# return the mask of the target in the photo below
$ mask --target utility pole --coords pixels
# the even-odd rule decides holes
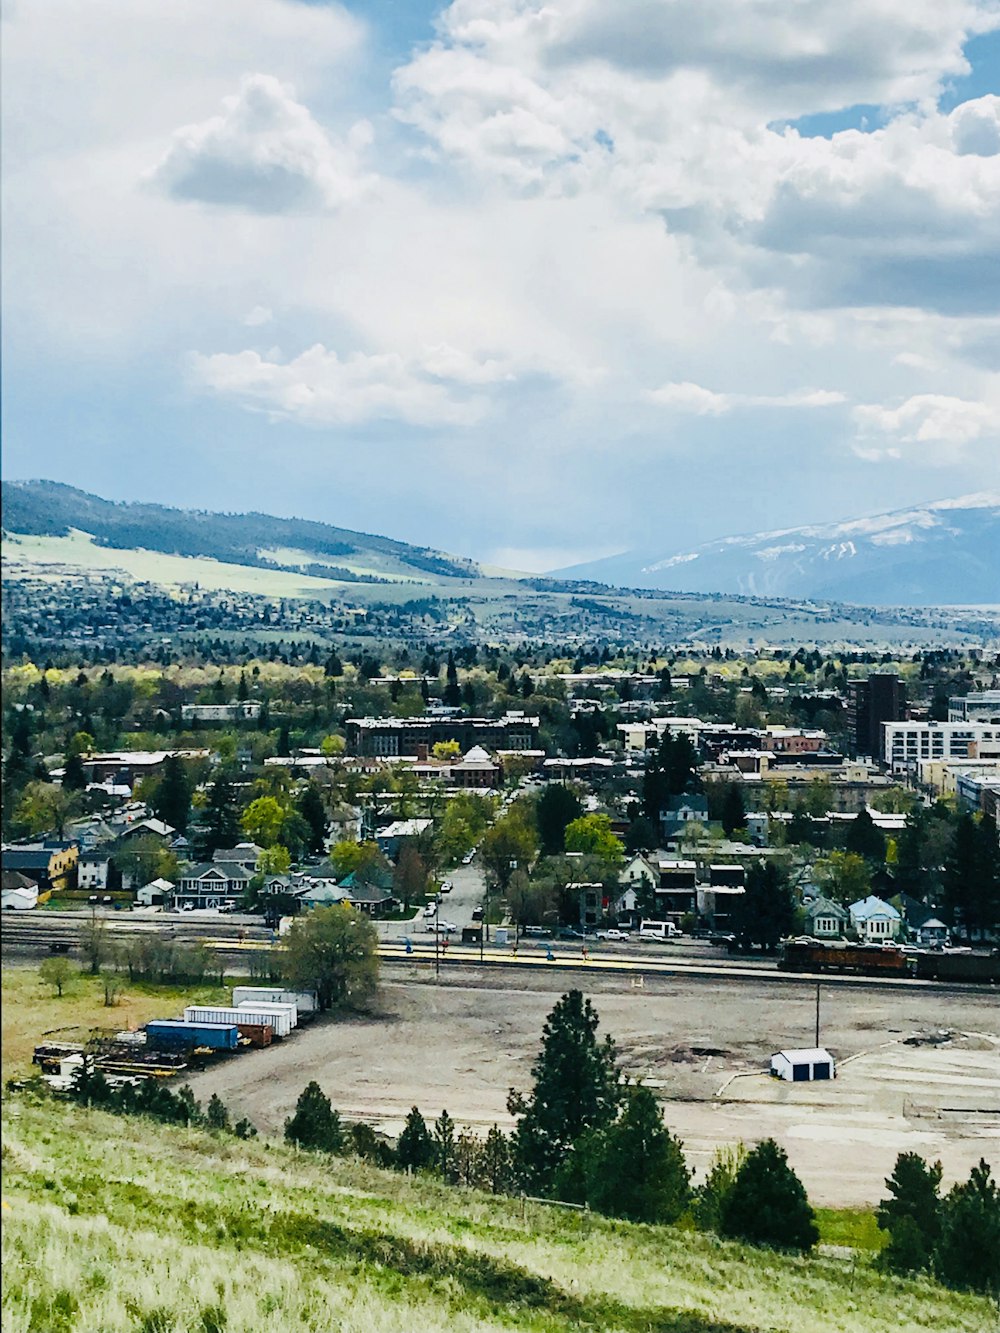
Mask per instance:
[[[436,979],[439,978],[440,970],[440,900],[438,896],[435,903],[435,973]]]
[[[816,987],[815,1027],[815,1039],[814,1046],[818,1049],[820,1041],[820,982],[817,980]]]

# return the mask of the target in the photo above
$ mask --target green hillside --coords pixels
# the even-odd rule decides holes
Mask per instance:
[[[4,1102],[3,1333],[327,1333],[426,1333],[430,1330],[661,1333],[748,1333],[752,1330],[846,1333],[982,1333],[996,1323],[989,1301],[944,1290],[929,1281],[905,1281],[876,1274],[866,1259],[790,1258],[668,1228],[634,1226],[378,1171],[357,1161],[300,1155],[281,1145],[161,1125],[13,1095]]]
[[[479,567],[472,561],[450,557],[437,551],[308,520],[280,518],[259,513],[225,514],[170,508],[156,504],[115,503],[61,483],[41,480],[2,483],[3,530],[29,536],[66,537],[75,531],[89,533],[98,545],[114,550],[142,550],[183,557],[204,557],[229,564],[282,569],[313,576],[343,580],[408,574],[412,577],[463,578],[478,575]]]

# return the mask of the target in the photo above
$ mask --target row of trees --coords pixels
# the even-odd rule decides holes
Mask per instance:
[[[931,1271],[947,1285],[1000,1294],[1000,1190],[985,1159],[973,1167],[967,1180],[956,1184],[941,1197],[942,1163],[928,1164],[918,1153],[899,1153],[893,1172],[886,1181],[888,1197],[881,1202],[876,1215],[880,1227],[889,1233],[889,1243],[882,1254],[883,1265],[895,1272]]]

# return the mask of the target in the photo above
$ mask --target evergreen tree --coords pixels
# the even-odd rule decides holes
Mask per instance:
[[[969,1288],[1000,1296],[1000,1191],[991,1176],[991,1168],[984,1159],[971,1172],[968,1181],[956,1184],[944,1199],[941,1212],[941,1232],[935,1255],[935,1268],[939,1276],[950,1285]]]
[[[976,824],[971,815],[966,813],[960,816],[955,826],[944,870],[943,886],[946,917],[956,933],[966,935],[981,924],[979,917],[980,896],[977,882],[981,864],[981,847]]]
[[[241,671],[237,691],[237,700],[240,702],[246,702],[249,698],[249,689],[246,680],[245,673]]]
[[[884,863],[886,852],[886,839],[884,833],[875,824],[866,807],[855,818],[849,826],[845,841],[846,850],[862,856],[867,860],[879,864]]]
[[[559,783],[548,783],[535,803],[535,820],[538,832],[542,856],[560,855],[564,850],[564,840],[566,827],[583,814],[583,808],[579,799],[571,789]]]
[[[512,1090],[508,1098],[508,1110],[519,1118],[512,1142],[516,1170],[526,1186],[540,1193],[548,1193],[564,1160],[585,1133],[607,1127],[614,1119],[621,1097],[615,1047],[609,1036],[602,1043],[597,1040],[598,1014],[579,990],[571,990],[559,1000],[544,1025],[541,1050],[532,1067],[534,1086],[528,1098]]]
[[[495,1194],[506,1193],[511,1185],[511,1153],[509,1140],[495,1124],[487,1133],[479,1160],[480,1179],[484,1188]]]
[[[223,1131],[228,1131],[230,1127],[229,1113],[225,1105],[216,1093],[213,1093],[207,1105],[205,1117],[207,1126],[211,1129]]]
[[[69,755],[66,759],[62,781],[62,789],[67,792],[84,790],[87,785],[87,778],[79,754],[74,753]]]
[[[890,1196],[879,1204],[876,1214],[879,1227],[890,1233],[890,1242],[882,1256],[885,1266],[896,1272],[906,1272],[927,1267],[938,1240],[940,1225],[940,1206],[939,1191],[942,1175],[942,1167],[940,1161],[930,1167],[917,1153],[900,1153],[897,1157],[894,1170],[885,1183]]]
[[[449,652],[446,671],[446,684],[443,696],[443,700],[446,705],[457,707],[461,704],[461,693],[458,682],[458,674],[453,653]]]
[[[463,706],[469,710],[470,714],[475,711],[476,701],[475,690],[471,680],[467,679],[462,691],[462,700]]]
[[[309,851],[320,855],[325,849],[327,829],[327,813],[321,792],[315,782],[308,782],[297,802],[297,810],[307,826],[306,844]]]
[[[434,1124],[433,1135],[434,1169],[449,1183],[454,1183],[456,1175],[456,1134],[454,1121],[445,1109]]]
[[[203,853],[209,860],[218,848],[233,848],[240,839],[239,821],[233,785],[225,775],[220,774],[212,783],[207,793],[207,804],[202,813],[202,835],[200,840]]]
[[[324,666],[324,673],[327,678],[337,678],[343,676],[343,666],[341,661],[334,650],[332,651]]]
[[[408,1114],[405,1125],[397,1141],[396,1156],[399,1167],[404,1170],[422,1170],[430,1168],[434,1164],[435,1146],[424,1120],[418,1108],[414,1106]]]
[[[192,787],[183,762],[174,755],[168,755],[164,762],[163,773],[150,802],[151,807],[158,818],[183,833],[187,827],[191,803]]]
[[[731,782],[726,784],[722,805],[721,820],[724,831],[730,838],[737,829],[745,828],[746,823],[746,814],[741,783]]]
[[[794,899],[784,871],[774,860],[758,861],[751,865],[747,873],[744,893],[733,899],[730,925],[742,947],[760,946],[766,951],[773,951],[781,939],[793,933],[795,918]]]
[[[332,1108],[330,1100],[315,1081],[311,1081],[299,1096],[293,1116],[285,1122],[284,1136],[287,1141],[307,1149],[338,1153],[343,1151],[344,1141],[343,1130],[338,1113]]]
[[[722,1235],[754,1244],[783,1249],[810,1250],[818,1241],[818,1229],[803,1186],[794,1171],[788,1166],[786,1154],[773,1139],[766,1139],[750,1152],[740,1169],[721,1209],[720,1226]]]
[[[684,1211],[690,1196],[690,1178],[680,1143],[664,1125],[659,1106],[651,1092],[640,1085],[629,1093],[623,1112],[617,1121],[604,1131],[598,1131],[581,1150],[587,1202],[595,1210],[609,1215],[646,1223],[674,1223]]]

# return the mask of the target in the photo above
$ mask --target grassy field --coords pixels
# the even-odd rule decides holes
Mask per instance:
[[[52,986],[41,983],[37,966],[5,966],[2,972],[2,1045],[4,1078],[21,1077],[30,1072],[33,1047],[45,1040],[73,1042],[85,1041],[93,1031],[108,1033],[139,1027],[153,1017],[179,1016],[186,1004],[229,1001],[230,992],[212,984],[193,987],[155,986],[128,982],[127,976],[121,977],[122,991],[115,1006],[105,1007],[102,980],[76,972],[60,998]]]
[[[4,1104],[3,1333],[260,1333],[379,1333],[518,1329],[560,1333],[583,1329],[603,1333],[744,1333],[783,1330],[812,1333],[984,1333],[996,1324],[988,1301],[947,1291],[928,1281],[905,1281],[879,1275],[865,1259],[795,1258],[750,1249],[692,1232],[617,1223],[378,1171],[352,1159],[319,1159],[276,1144],[122,1118],[17,1094]]]

